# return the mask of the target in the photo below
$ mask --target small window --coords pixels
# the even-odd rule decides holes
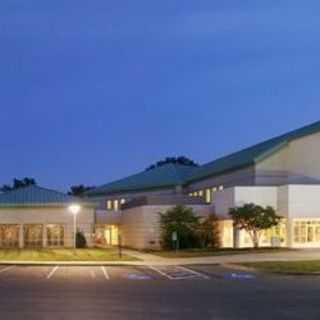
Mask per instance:
[[[120,202],[122,206],[124,204],[127,203],[125,202],[127,201],[123,198],[123,200],[122,198]]]
[[[115,211],[119,211],[119,200],[114,200],[113,205],[114,212]]]
[[[219,191],[223,191],[224,190],[224,186],[222,185],[220,186],[219,187]]]
[[[211,189],[206,189],[206,200],[205,198],[206,202],[207,203],[211,203],[212,201],[212,196]]]
[[[199,197],[203,197],[204,195],[204,194],[203,190],[201,190],[198,192],[199,196]]]
[[[112,210],[113,209],[112,202],[113,201],[109,200],[107,202],[107,210]]]

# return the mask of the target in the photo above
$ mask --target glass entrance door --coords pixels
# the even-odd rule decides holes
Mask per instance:
[[[303,220],[301,221],[296,221],[294,224],[294,242],[298,244],[319,245],[320,243],[320,221],[314,220]]]

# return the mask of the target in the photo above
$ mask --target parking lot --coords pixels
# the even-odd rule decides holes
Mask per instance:
[[[92,281],[101,283],[107,281],[151,281],[162,280],[171,281],[194,280],[209,280],[212,278],[205,272],[201,272],[191,268],[182,266],[108,266],[19,266],[14,265],[12,266],[0,266],[0,281],[46,281],[57,282],[61,281],[65,282],[82,281]]]
[[[164,266],[160,267],[138,266],[53,266],[0,266],[0,319],[22,319],[26,320],[59,319],[119,319],[123,320],[182,319],[261,319],[319,319],[320,311],[318,300],[320,285],[320,277],[300,277],[257,274],[227,269],[220,266]]]

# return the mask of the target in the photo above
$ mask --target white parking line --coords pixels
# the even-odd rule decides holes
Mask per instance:
[[[175,280],[175,278],[170,276],[170,275],[167,274],[157,268],[153,266],[148,266],[150,269],[155,271],[161,275],[169,279],[170,280]]]
[[[157,272],[170,280],[183,280],[190,279],[190,277],[186,276],[172,276],[169,274],[153,266],[149,266],[149,268]],[[190,269],[185,267],[179,266],[175,266],[175,268],[188,273],[194,276],[195,277],[199,277],[206,280],[210,279],[210,277],[206,275],[196,271]]]
[[[103,266],[101,266],[102,271],[106,279],[106,280],[110,280],[110,277],[105,267]]]
[[[47,278],[48,279],[50,279],[58,269],[59,267],[60,266],[55,266],[48,275]]]
[[[0,270],[0,273],[2,273],[10,270],[16,267],[17,266],[9,266],[5,268]]]
[[[202,278],[207,280],[211,278],[210,277],[204,274],[193,270],[182,266],[179,266],[179,268],[188,272],[193,273],[193,274],[198,276]]]

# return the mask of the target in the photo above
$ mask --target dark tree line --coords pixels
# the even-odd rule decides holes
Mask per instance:
[[[75,185],[70,187],[70,192],[69,190],[68,195],[80,197],[84,195],[84,193],[95,188],[96,187],[90,186],[86,186],[82,184],[80,185]]]
[[[196,167],[200,166],[196,162],[189,158],[184,156],[177,157],[168,157],[153,164],[145,170],[148,171],[161,167],[168,164],[176,164],[193,167]],[[0,192],[6,192],[33,185],[38,185],[35,179],[30,177],[26,177],[21,179],[14,178],[12,184],[5,184],[0,188]],[[68,192],[69,195],[76,196],[80,197],[84,195],[84,193],[95,188],[94,186],[87,186],[83,184],[75,185],[71,186]]]
[[[198,167],[200,165],[187,157],[183,156],[178,156],[180,157],[168,157],[153,164],[146,169],[146,171],[149,171],[163,166],[169,164],[176,164],[194,167]]]
[[[0,189],[0,191],[5,192],[6,192],[29,186],[33,185],[37,185],[37,183],[35,179],[33,178],[26,177],[22,179],[20,179],[14,178],[12,184],[4,184]]]
[[[12,184],[5,184],[1,187],[0,188],[0,192],[6,192],[34,185],[37,185],[36,179],[28,177],[27,177],[20,179],[14,178]],[[69,195],[81,197],[85,192],[90,190],[94,188],[95,187],[90,186],[86,186],[82,184],[78,185],[75,185],[71,186],[69,191],[68,192]]]

